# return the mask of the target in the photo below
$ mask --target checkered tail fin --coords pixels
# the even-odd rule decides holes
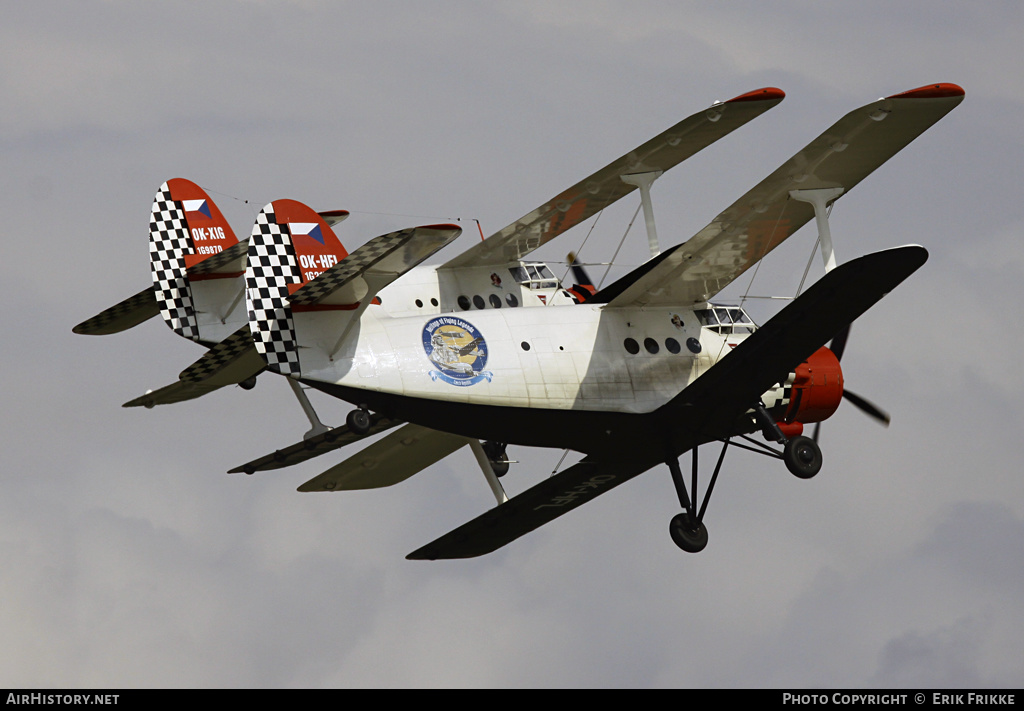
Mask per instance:
[[[348,254],[323,217],[301,203],[293,200],[277,200],[265,206],[258,216],[249,240],[245,278],[246,305],[251,333],[257,350],[266,362],[269,369],[280,374],[298,376],[300,372],[299,355],[292,310],[288,296],[299,288],[345,258]]]
[[[216,341],[228,333],[202,333],[200,313],[222,311],[231,303],[225,287],[195,290],[192,282],[229,279],[239,281],[236,292],[239,288],[246,246],[240,244],[220,211],[204,190],[191,181],[175,177],[161,186],[154,199],[150,224],[150,256],[155,298],[161,315],[170,328],[177,334],[195,341]],[[226,304],[204,302],[224,300]]]

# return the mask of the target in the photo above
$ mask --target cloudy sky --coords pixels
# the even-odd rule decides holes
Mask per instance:
[[[1024,106],[1024,11],[1016,2],[706,3],[547,0],[543,2],[2,2],[0,32],[0,176],[4,415],[0,501],[0,686],[504,686],[1021,686],[1024,681],[1024,378],[1019,310],[1024,297],[1024,144],[1019,127]],[[342,452],[287,470],[246,477],[225,470],[300,438],[308,425],[283,380],[264,376],[255,390],[226,389],[198,401],[146,411],[119,405],[172,379],[201,353],[155,320],[114,337],[73,336],[72,325],[148,285],[147,228],[151,199],[163,180],[181,175],[204,185],[243,236],[263,203],[283,196],[354,213],[338,232],[349,249],[382,232],[438,219],[478,219],[488,234],[711,101],[769,85],[788,92],[781,105],[663,177],[653,189],[662,244],[680,243],[846,112],[885,95],[940,81],[960,83],[968,93],[962,105],[836,204],[831,224],[840,260],[912,241],[930,249],[929,264],[858,322],[843,361],[848,385],[894,413],[887,431],[845,404],[823,430],[825,468],[814,481],[797,481],[778,463],[744,452],[730,455],[707,515],[711,544],[700,556],[679,552],[666,533],[677,504],[667,468],[660,467],[489,557],[458,562],[406,562],[404,555],[493,505],[493,498],[467,449],[392,489],[331,495],[298,494],[295,487],[343,458]],[[807,227],[764,263],[755,293],[792,293],[815,238]],[[603,215],[582,256],[589,262],[609,260],[637,204],[632,197]],[[552,471],[561,452],[512,448],[511,494]],[[639,231],[628,238],[617,275],[643,261],[647,242]],[[539,256],[556,260],[583,241],[587,226],[566,234]],[[349,407],[324,397],[314,400],[326,422],[340,424]],[[772,314],[761,301],[752,309],[762,322]]]

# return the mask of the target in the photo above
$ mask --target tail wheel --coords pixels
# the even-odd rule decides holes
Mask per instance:
[[[805,436],[798,436],[788,440],[783,451],[783,458],[789,471],[796,476],[803,479],[809,479],[813,477],[820,471],[822,464],[822,457],[821,450],[813,439]]]

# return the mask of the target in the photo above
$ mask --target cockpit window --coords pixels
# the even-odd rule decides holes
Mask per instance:
[[[696,310],[695,313],[701,325],[723,335],[748,335],[755,330],[756,326],[741,308],[712,305],[709,309]]]
[[[518,283],[532,290],[551,289],[558,289],[558,282],[556,278],[544,263],[526,263],[522,266],[509,268],[514,280]]]

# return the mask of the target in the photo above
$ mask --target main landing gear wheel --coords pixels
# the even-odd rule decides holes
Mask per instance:
[[[702,551],[708,543],[708,533],[705,525],[701,521],[694,527],[689,514],[681,513],[674,516],[671,520],[669,529],[671,538],[679,548],[686,552],[695,553]]]
[[[351,411],[347,416],[346,423],[350,431],[358,435],[367,435],[372,425],[370,414],[365,408],[360,408]]]
[[[813,477],[820,471],[822,464],[822,456],[821,451],[814,439],[804,436],[799,436],[790,439],[786,442],[783,453],[783,458],[787,467],[792,474],[803,479],[809,479]]]

